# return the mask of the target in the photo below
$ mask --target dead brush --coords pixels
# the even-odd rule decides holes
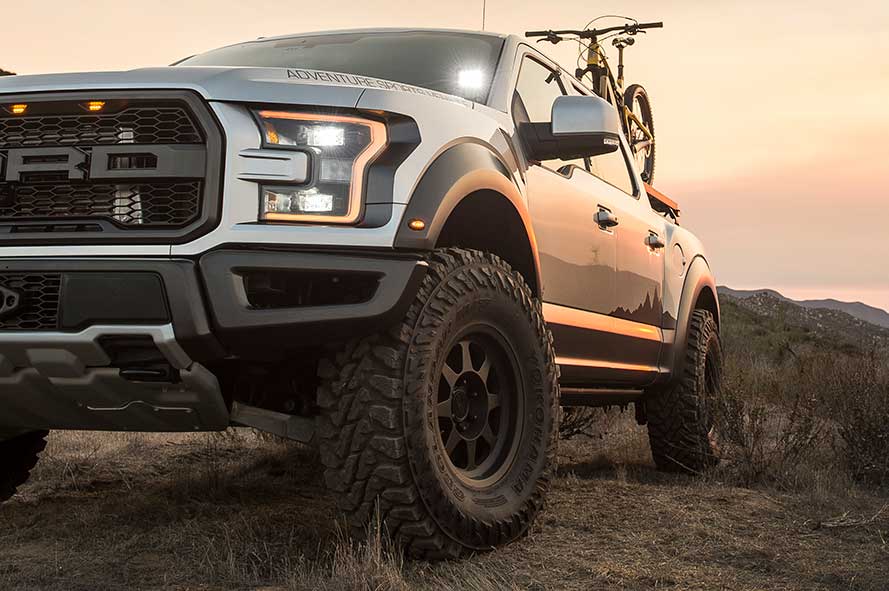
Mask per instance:
[[[818,381],[824,385],[827,396],[825,402],[825,411],[832,419],[836,434],[836,448],[851,476],[857,480],[876,485],[889,485],[889,363],[875,354],[862,358],[838,360],[834,359],[821,359],[817,365]]]
[[[563,407],[559,426],[559,435],[561,439],[566,440],[578,437],[597,438],[603,437],[608,432],[608,420],[606,414],[602,409],[586,407]]]
[[[803,366],[795,359],[774,363],[751,354],[736,351],[727,358],[723,386],[710,402],[721,454],[727,462],[721,474],[728,474],[744,486],[766,482],[789,487],[795,487],[801,474],[816,464],[822,464],[831,451],[829,422],[819,411],[819,396]]]
[[[808,351],[793,354],[776,361],[754,352],[741,351],[736,348],[728,354],[723,389],[713,398],[712,408],[722,454],[726,461],[725,473],[731,474],[743,485],[771,483],[790,488],[823,488],[826,475],[831,473],[838,486],[845,486],[844,476],[878,485],[889,482],[889,367],[885,360],[873,354],[865,358]]]

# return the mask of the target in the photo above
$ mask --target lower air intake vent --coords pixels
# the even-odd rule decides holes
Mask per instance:
[[[380,276],[372,273],[337,273],[322,271],[279,271],[263,270],[243,272],[246,295],[250,306],[255,309],[272,309],[344,305],[364,303],[372,299],[378,289]]]
[[[0,331],[57,330],[59,325],[59,307],[61,278],[61,274],[8,274],[0,273],[0,285],[19,294],[22,298],[17,308],[0,318]]]

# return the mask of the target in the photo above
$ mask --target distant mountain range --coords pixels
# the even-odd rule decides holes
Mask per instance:
[[[794,300],[786,297],[774,290],[769,289],[751,290],[735,290],[725,286],[718,286],[719,295],[726,295],[742,301],[753,297],[766,295],[773,298],[798,305],[811,310],[822,309],[840,311],[860,320],[885,328],[889,328],[889,313],[885,310],[864,304],[860,302],[844,302],[833,299],[811,300]]]

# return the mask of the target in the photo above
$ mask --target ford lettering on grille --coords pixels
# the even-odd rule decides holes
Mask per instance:
[[[25,115],[0,112],[0,240],[41,243],[56,241],[74,243],[178,239],[207,228],[216,209],[213,205],[219,185],[215,172],[221,163],[221,140],[203,103],[183,93],[172,96],[145,91],[130,99],[127,93],[109,93],[101,98],[105,107],[101,114],[84,111],[82,97],[64,95],[42,100],[21,100],[29,105]]]

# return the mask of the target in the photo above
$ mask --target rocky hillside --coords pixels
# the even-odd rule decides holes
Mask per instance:
[[[809,308],[792,301],[771,290],[762,290],[739,298],[730,290],[720,287],[719,291],[724,321],[724,334],[740,347],[751,347],[763,353],[779,354],[806,348],[814,348],[864,354],[875,351],[882,352],[889,350],[889,329],[862,320],[842,311],[823,308]]]
[[[777,291],[768,289],[758,290],[736,290],[720,285],[719,290],[720,295],[727,295],[739,299],[745,299],[763,294],[767,294],[779,299],[810,309],[824,309],[835,310],[847,313],[853,317],[889,329],[889,312],[860,302],[845,302],[834,299],[806,300],[793,300],[784,296]]]

